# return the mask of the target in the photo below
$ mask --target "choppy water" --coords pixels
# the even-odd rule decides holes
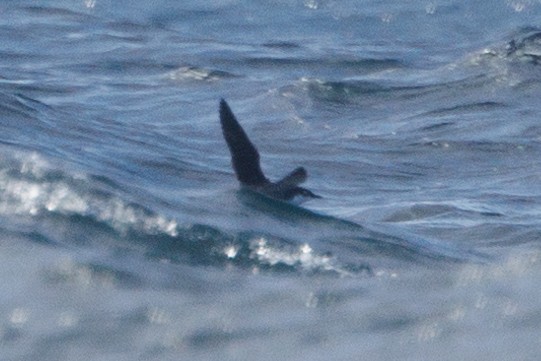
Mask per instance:
[[[5,2],[0,5],[0,359],[5,360],[308,360],[510,360],[536,360],[541,348],[541,183],[541,27],[541,2],[537,1],[337,1],[65,1]],[[306,187],[325,198],[297,207],[238,190],[218,121],[218,100],[225,97],[261,153],[264,171],[275,180],[302,164],[310,174]]]

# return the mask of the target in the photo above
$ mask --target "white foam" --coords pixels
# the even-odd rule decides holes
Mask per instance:
[[[212,71],[206,69],[188,66],[184,66],[177,69],[169,73],[169,79],[176,81],[190,80],[203,81],[213,81],[218,79],[218,77],[212,75]]]
[[[4,169],[0,169],[0,215],[10,216],[15,215],[23,215],[34,216],[50,212],[72,215],[92,216],[99,220],[107,223],[119,231],[125,231],[130,228],[140,229],[148,233],[164,233],[174,237],[178,235],[178,225],[176,221],[159,215],[150,214],[139,208],[129,205],[119,197],[98,197],[86,190],[87,184],[79,190],[77,185],[89,181],[79,175],[75,176],[68,175],[65,180],[48,180],[46,176],[52,169],[50,165],[39,156],[34,153],[24,158],[19,156],[20,167],[18,167],[18,173]]]
[[[252,241],[250,245],[251,252],[251,256],[261,262],[273,266],[278,264],[282,264],[290,266],[299,266],[303,269],[309,271],[314,271],[319,270],[336,272],[342,275],[350,274],[336,265],[332,257],[325,255],[319,255],[306,243],[301,245],[297,248],[289,249],[284,249],[270,246],[265,238],[261,237]]]

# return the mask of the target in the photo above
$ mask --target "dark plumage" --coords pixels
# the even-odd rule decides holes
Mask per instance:
[[[260,166],[260,157],[256,148],[251,142],[243,129],[238,122],[226,101],[223,98],[220,103],[220,118],[223,134],[231,154],[233,168],[237,177],[241,185],[257,191],[275,199],[297,202],[299,200],[306,200],[312,198],[321,198],[321,197],[298,185],[304,182],[307,178],[307,171],[302,167],[298,167],[279,181],[275,183],[268,180],[263,173]]]

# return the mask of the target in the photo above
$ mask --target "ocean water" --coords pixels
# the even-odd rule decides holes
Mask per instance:
[[[452,1],[448,0],[376,1],[346,0],[202,1],[25,0],[0,2],[0,360],[538,360],[541,342],[541,0]],[[239,190],[218,120],[219,99],[226,99],[260,152],[265,174],[275,181],[300,165],[309,171],[306,187],[324,197],[298,207]]]

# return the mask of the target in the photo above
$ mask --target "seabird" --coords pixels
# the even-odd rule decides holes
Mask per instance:
[[[311,199],[322,197],[313,193],[309,190],[298,185],[306,181],[307,177],[307,171],[302,167],[298,167],[282,179],[276,182],[272,182],[267,179],[263,173],[260,166],[260,157],[256,148],[251,142],[225,100],[221,98],[220,105],[220,118],[223,134],[231,154],[233,168],[241,186],[258,192],[272,198],[298,204]]]

